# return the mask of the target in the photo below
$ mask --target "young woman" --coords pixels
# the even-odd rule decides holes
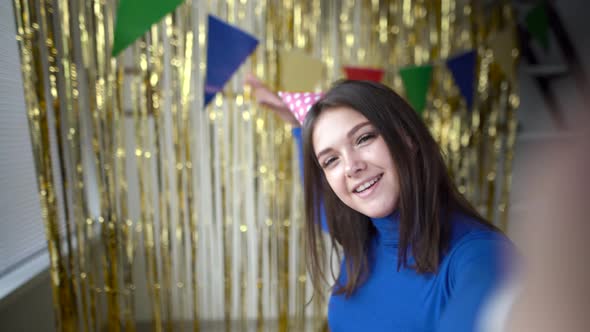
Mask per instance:
[[[331,331],[472,331],[476,328],[478,313],[488,294],[505,274],[504,252],[511,251],[511,244],[498,229],[483,219],[458,192],[449,176],[438,146],[420,118],[402,98],[389,88],[381,84],[363,81],[342,81],[335,84],[310,110],[303,125],[303,131],[294,128],[294,135],[303,146],[304,187],[309,270],[315,287],[319,291],[332,272],[336,279],[329,302],[328,320]],[[329,233],[329,245],[341,260],[340,271],[325,271],[326,264],[322,228]]]

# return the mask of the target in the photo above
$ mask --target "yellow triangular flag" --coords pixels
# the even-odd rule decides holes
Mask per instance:
[[[298,92],[304,92],[315,91],[320,87],[323,69],[322,62],[298,50],[281,50],[279,53],[279,90],[283,91]]]
[[[489,37],[488,41],[493,54],[494,60],[506,76],[510,78],[514,78],[515,64],[512,52],[515,47],[514,32],[514,26],[509,26],[497,32]]]

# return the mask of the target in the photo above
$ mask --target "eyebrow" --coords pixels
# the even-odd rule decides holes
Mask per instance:
[[[349,138],[351,137],[358,131],[362,128],[366,126],[372,124],[368,121],[366,121],[356,125],[352,128],[349,131],[346,136]],[[333,149],[330,147],[328,147],[319,152],[316,156],[316,160],[317,158],[319,160],[322,155],[327,153],[331,151]]]

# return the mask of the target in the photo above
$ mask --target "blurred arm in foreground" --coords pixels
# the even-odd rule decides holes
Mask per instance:
[[[521,250],[524,260],[524,265],[519,280],[507,286],[497,294],[496,313],[505,312],[497,316],[483,317],[489,321],[484,331],[527,332],[551,332],[556,331],[577,332],[590,331],[590,261],[587,256],[590,252],[590,120],[587,116],[575,123],[582,124],[583,128],[575,128],[568,137],[544,146],[528,163],[530,169],[524,182],[527,187],[527,213],[524,219],[514,222],[513,240]],[[503,324],[497,321],[504,320]]]

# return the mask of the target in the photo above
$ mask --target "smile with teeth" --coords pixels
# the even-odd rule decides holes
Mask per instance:
[[[353,191],[353,192],[358,193],[360,193],[370,188],[381,179],[382,175],[383,174],[381,174],[376,177],[360,185],[356,188]]]

